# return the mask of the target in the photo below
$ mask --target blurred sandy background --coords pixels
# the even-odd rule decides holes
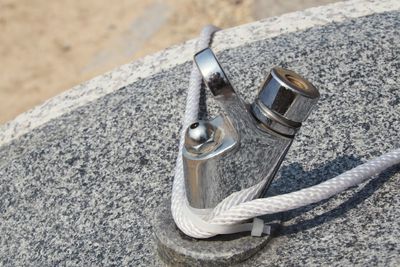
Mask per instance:
[[[291,1],[265,0],[166,0],[120,0],[116,1],[102,0],[0,0],[0,123],[4,123],[19,114],[73,86],[120,65],[170,46],[195,37],[203,26],[210,23],[225,28],[234,26],[263,18],[333,2],[335,0],[295,0]]]

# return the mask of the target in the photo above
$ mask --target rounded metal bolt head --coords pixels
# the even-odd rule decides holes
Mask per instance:
[[[185,140],[185,147],[189,152],[196,153],[203,153],[208,150],[208,149],[214,142],[215,131],[214,126],[210,123],[206,121],[199,121],[190,125],[186,131]]]

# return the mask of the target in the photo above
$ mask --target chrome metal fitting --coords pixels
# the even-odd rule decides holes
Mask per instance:
[[[206,49],[196,54],[194,59],[206,85],[223,108],[226,115],[219,116],[209,121],[198,121],[189,126],[186,132],[183,153],[184,170],[186,191],[190,205],[195,208],[213,208],[220,202],[234,192],[253,186],[259,188],[258,196],[262,194],[267,190],[292,142],[294,136],[317,102],[319,97],[318,91],[311,83],[292,71],[276,67],[271,72],[263,84],[255,101],[250,105],[246,104],[236,93],[211,49]]]
[[[301,126],[301,123],[306,119],[317,102],[320,95],[316,88],[309,82],[294,72],[280,67],[274,67],[271,71],[268,77],[261,88],[257,98],[252,105],[252,109],[253,113],[257,119],[268,127],[282,134],[290,135],[294,135]]]

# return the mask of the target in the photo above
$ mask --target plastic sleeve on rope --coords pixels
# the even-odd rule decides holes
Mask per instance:
[[[171,212],[177,227],[187,235],[196,238],[208,238],[220,234],[230,234],[240,232],[251,231],[251,235],[258,236],[270,232],[270,226],[264,224],[262,220],[254,217],[286,211],[308,205],[331,197],[349,188],[358,184],[392,166],[400,163],[400,149],[395,150],[363,164],[336,177],[317,185],[290,193],[267,198],[254,199],[258,194],[260,185],[256,185],[238,192],[234,192],[213,209],[201,210],[191,208],[187,200],[184,182],[182,152],[185,130],[189,125],[197,119],[201,84],[203,79],[193,63],[186,102],[185,114],[182,123],[181,135],[173,185],[171,204]],[[197,51],[204,49],[210,45],[212,34],[219,29],[212,26],[206,26],[201,33],[197,43]],[[254,218],[253,223],[241,223],[250,218]]]

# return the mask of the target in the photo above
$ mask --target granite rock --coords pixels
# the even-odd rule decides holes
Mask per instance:
[[[0,146],[0,264],[5,266],[112,265],[153,266],[163,264],[157,259],[152,238],[152,225],[154,210],[170,198],[177,144],[191,64],[187,62],[135,82],[67,112]],[[217,56],[237,90],[248,101],[254,98],[259,85],[272,67],[277,65],[294,70],[311,81],[321,92],[320,102],[297,136],[272,187],[277,192],[284,193],[315,184],[330,178],[367,160],[398,147],[400,123],[400,71],[400,11],[391,11],[332,23],[257,41],[219,52]],[[278,236],[252,258],[242,264],[248,266],[348,266],[395,266],[400,264],[400,194],[400,168],[395,166],[375,178],[323,202],[282,214],[284,224]],[[215,115],[220,111],[209,97],[209,112]]]
[[[266,245],[268,241],[272,238],[272,234],[280,227],[280,221],[276,218],[270,218],[268,224],[270,227],[270,234],[257,237],[252,236],[247,233],[242,233],[216,236],[208,239],[197,239],[187,236],[178,229],[173,220],[170,208],[170,202],[166,202],[156,209],[153,222],[153,229],[158,255],[162,261],[169,265],[174,266],[229,266],[246,260],[251,257]]]

